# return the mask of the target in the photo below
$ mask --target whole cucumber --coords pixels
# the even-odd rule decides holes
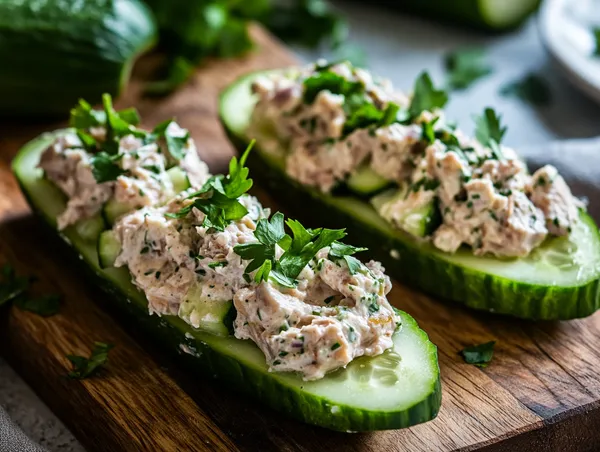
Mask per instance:
[[[144,4],[137,0],[0,0],[0,111],[0,115],[14,117],[64,115],[80,97],[99,102],[102,93],[107,92],[113,95],[118,95],[129,78],[131,67],[136,58],[155,43],[157,32],[152,14]]]
[[[397,10],[419,15],[423,17],[489,31],[503,31],[512,29],[517,27],[539,7],[541,0],[376,0],[374,2]]]

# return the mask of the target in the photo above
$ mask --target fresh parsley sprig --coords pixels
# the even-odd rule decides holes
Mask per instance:
[[[443,108],[446,104],[448,100],[448,94],[443,90],[439,90],[435,88],[431,79],[431,78],[427,72],[422,72],[416,80],[410,105],[408,111],[409,116],[413,120],[417,118],[423,111],[430,111],[439,108]]]
[[[187,199],[193,199],[193,202],[175,213],[166,213],[167,218],[182,218],[188,215],[195,207],[205,214],[202,226],[222,232],[231,221],[239,220],[248,213],[247,209],[237,200],[252,187],[253,181],[248,178],[249,170],[245,165],[248,156],[254,144],[254,139],[249,145],[239,160],[234,156],[231,160],[229,166],[229,173],[226,177],[221,175],[211,177],[200,190],[189,195]]]
[[[18,309],[34,313],[43,317],[48,317],[57,314],[59,310],[61,301],[61,296],[54,294],[50,294],[35,298],[27,294],[30,288],[33,278],[29,277],[17,276],[13,267],[9,264],[5,264],[0,273],[0,306],[12,302]]]
[[[292,232],[292,236],[285,233],[283,213],[275,213],[271,219],[261,219],[258,223],[255,233],[258,243],[241,244],[234,247],[234,251],[244,259],[250,261],[245,270],[247,276],[255,270],[254,281],[258,283],[269,279],[285,287],[295,287],[297,283],[296,278],[316,254],[323,248],[329,246],[346,235],[345,230],[333,230],[324,228],[314,229],[306,229],[298,220],[287,220],[285,223]],[[280,258],[276,260],[276,248],[278,244],[284,251]],[[344,258],[342,251],[338,258]],[[348,256],[353,253],[348,250]]]
[[[341,260],[345,261],[351,274],[353,275],[357,273],[362,267],[362,263],[352,255],[358,252],[364,251],[368,248],[356,247],[339,242],[336,241],[331,244],[330,250],[328,256],[330,260],[334,261]]]
[[[111,349],[114,348],[114,345],[101,342],[95,342],[94,347],[89,358],[77,355],[67,355],[67,359],[73,364],[73,370],[69,372],[68,377],[75,379],[84,379],[90,377],[108,362],[108,354]]]
[[[447,55],[445,59],[445,66],[447,73],[447,85],[449,89],[456,90],[462,90],[466,89],[476,81],[490,74],[493,70],[485,60],[485,54],[482,49],[474,48],[464,49],[455,51]]]
[[[475,118],[476,126],[475,134],[478,141],[485,146],[490,148],[493,156],[498,160],[505,160],[500,146],[500,144],[505,133],[506,133],[507,127],[502,127],[500,122],[501,116],[497,115],[494,109],[488,107],[484,111],[483,115]]]

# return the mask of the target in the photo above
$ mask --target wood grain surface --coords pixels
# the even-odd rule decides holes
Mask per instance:
[[[116,313],[107,314],[105,296],[84,281],[79,265],[65,258],[64,246],[31,214],[10,171],[9,164],[21,145],[41,132],[61,126],[57,124],[4,124],[0,126],[0,261],[10,261],[22,272],[38,275],[37,291],[62,293],[66,299],[59,315],[45,319],[13,308],[0,311],[0,349],[15,368],[90,450],[106,451],[267,450],[305,451],[322,450],[365,451],[587,451],[600,450],[600,315],[569,322],[535,323],[473,312],[453,304],[443,303],[396,284],[390,296],[391,303],[413,315],[438,347],[443,389],[443,405],[436,420],[404,430],[359,434],[343,434],[301,424],[235,394],[235,390],[187,374],[154,349]],[[153,65],[152,56],[139,63],[134,74],[134,83],[118,103],[119,107],[136,105],[148,127],[173,116],[192,133],[200,152],[213,171],[222,170],[233,152],[216,117],[218,91],[244,72],[293,64],[294,60],[287,50],[257,27],[253,31],[259,47],[245,58],[206,64],[186,87],[164,100],[141,98],[139,85]],[[65,377],[70,367],[65,355],[72,353],[86,354],[95,339],[118,344],[110,356],[110,364],[100,377],[76,382]],[[491,340],[498,340],[493,364],[484,370],[463,363],[457,352],[463,347]],[[266,194],[257,190],[257,195],[267,204],[271,204]]]

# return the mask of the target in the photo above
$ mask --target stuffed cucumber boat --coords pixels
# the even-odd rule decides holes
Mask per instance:
[[[420,76],[410,97],[393,90],[391,84],[347,63],[318,62],[303,68],[248,74],[223,91],[220,101],[220,117],[231,139],[242,149],[253,137],[258,145],[249,162],[255,176],[270,185],[270,192],[295,211],[332,228],[344,225],[354,242],[369,247],[372,255],[384,264],[393,276],[434,295],[463,303],[470,307],[530,319],[567,319],[588,316],[599,308],[600,244],[598,228],[555,168],[548,165],[531,174],[516,152],[500,143],[505,131],[496,112],[488,108],[476,121],[476,139],[469,138],[445,119],[442,108],[447,100],[446,93],[435,88],[426,72]]]
[[[72,128],[45,134],[26,145],[13,161],[13,169],[30,204],[84,262],[98,285],[160,344],[180,353],[198,372],[228,384],[266,404],[310,424],[342,431],[363,431],[401,428],[434,419],[440,407],[441,393],[436,348],[409,315],[392,307],[386,297],[392,285],[378,262],[363,263],[353,256],[362,249],[342,243],[343,229],[306,229],[296,220],[284,220],[282,213],[272,214],[247,192],[252,184],[244,158],[232,160],[227,176],[212,176],[199,158],[189,134],[170,120],[149,131],[137,128],[138,116],[133,110],[115,111],[106,95],[103,111],[93,111],[85,101],[72,111]]]

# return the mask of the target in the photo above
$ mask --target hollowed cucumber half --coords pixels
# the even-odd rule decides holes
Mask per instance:
[[[428,241],[417,239],[394,227],[380,216],[370,204],[356,196],[339,196],[326,194],[302,185],[286,176],[284,166],[285,150],[261,150],[260,137],[249,137],[246,133],[255,101],[250,89],[251,81],[261,73],[253,73],[239,79],[223,92],[220,99],[220,117],[232,141],[243,151],[251,138],[257,138],[257,145],[248,162],[255,179],[269,187],[271,194],[308,223],[318,219],[318,226],[345,227],[354,243],[368,247],[373,257],[381,261],[391,275],[433,295],[463,303],[469,307],[531,319],[568,319],[589,316],[600,308],[600,238],[598,227],[586,212],[580,212],[580,221],[569,236],[549,239],[528,257],[519,259],[503,259],[474,256],[470,249],[462,249],[452,255],[435,249]]]
[[[144,295],[133,286],[129,272],[123,268],[101,268],[96,245],[87,241],[73,229],[67,229],[62,236],[73,251],[81,257],[97,285],[112,295],[110,299],[131,316],[131,327],[143,326],[158,346],[167,347],[180,356],[198,372],[246,394],[275,409],[308,423],[342,431],[364,431],[402,428],[430,420],[436,416],[441,403],[441,393],[436,348],[408,314],[400,312],[401,326],[393,337],[394,347],[376,358],[359,358],[347,366],[317,381],[305,382],[297,374],[269,372],[262,352],[251,342],[237,339],[230,335],[218,335],[195,328],[176,316],[148,316],[148,303]],[[42,172],[36,166],[43,151],[56,136],[56,133],[44,135],[26,145],[19,153],[13,163],[13,169],[30,204],[52,229],[56,230],[56,218],[65,207],[64,198],[55,186],[43,178]],[[104,236],[105,243],[112,243],[110,254],[114,257],[115,242]]]

